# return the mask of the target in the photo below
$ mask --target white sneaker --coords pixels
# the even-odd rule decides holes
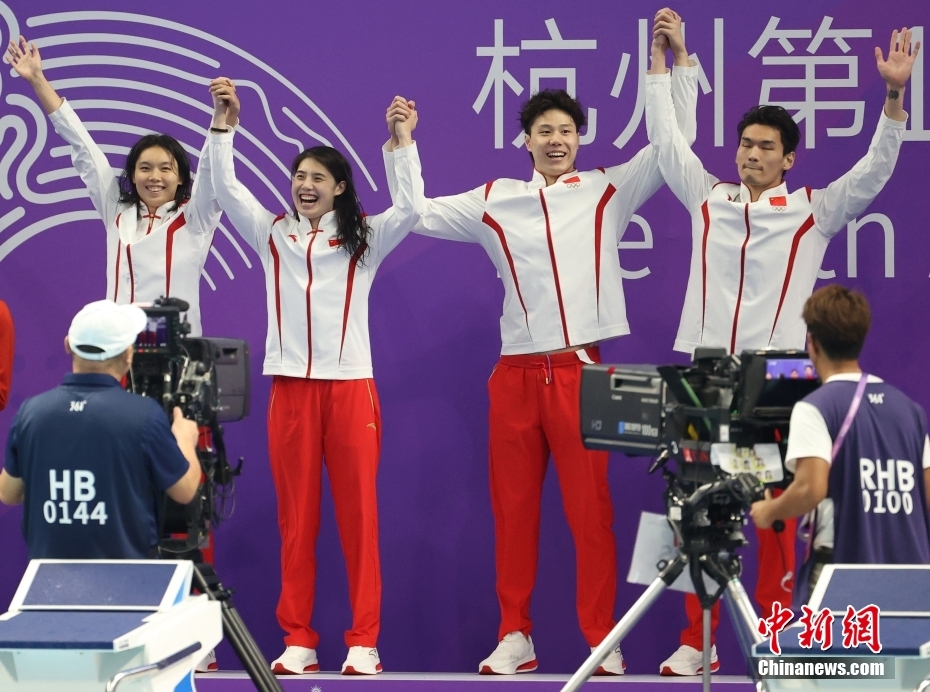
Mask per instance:
[[[479,674],[497,674],[508,675],[531,672],[537,669],[537,662],[531,637],[524,636],[521,632],[515,631],[507,634],[500,642],[492,654],[479,664]]]
[[[349,649],[347,658],[342,667],[342,675],[374,675],[382,672],[382,667],[377,649],[372,647],[352,646]]]
[[[608,676],[623,675],[626,668],[626,664],[624,660],[619,645],[608,655],[594,673],[595,676]],[[591,647],[592,653],[596,647]]]
[[[681,645],[673,655],[660,664],[660,676],[694,676],[703,674],[703,651],[687,645]],[[715,644],[711,651],[711,673],[715,673],[720,669]]]
[[[215,650],[210,650],[207,654],[195,667],[195,672],[199,673],[216,672],[218,669],[218,665],[216,659]]]
[[[296,675],[308,673],[316,673],[320,670],[315,649],[298,646],[287,646],[285,652],[277,659],[271,663],[271,669],[274,674],[285,674]]]

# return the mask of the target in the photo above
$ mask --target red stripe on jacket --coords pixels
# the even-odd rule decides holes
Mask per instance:
[[[814,225],[814,220],[813,215],[809,215],[803,224],[799,228],[794,235],[787,265],[785,277],[770,337],[769,343],[771,343],[781,310],[788,290],[793,269],[800,241],[803,237]]]
[[[521,306],[524,311],[528,332],[530,331],[528,323],[528,313],[520,290],[519,283],[515,269],[514,263],[508,246],[504,232],[500,225],[485,211],[482,218],[482,222],[489,226],[498,236],[502,246],[504,253],[509,265],[514,283]]]
[[[600,270],[601,239],[602,235],[603,216],[605,208],[616,191],[616,188],[611,184],[609,184],[597,205],[595,215],[595,269],[596,299],[599,310],[599,300],[600,294],[599,290]]]
[[[186,224],[184,213],[181,213],[169,226],[167,230],[166,249],[166,282],[165,297],[170,296],[171,272],[173,248],[173,237],[176,232]]]
[[[710,227],[710,221],[708,205],[708,201],[706,199],[701,208],[704,222],[704,226],[702,244],[702,310],[701,333],[701,341],[703,344],[703,336],[706,314],[707,290],[707,246]]]
[[[751,234],[749,220],[749,204],[745,204],[745,216],[746,236],[741,249],[740,270],[740,279],[736,306],[734,312],[730,349],[730,353],[735,353],[735,348],[739,315],[745,275],[745,266],[746,250]]]
[[[280,258],[273,239],[273,235],[270,235],[268,240],[273,263],[274,278],[275,300],[276,319],[279,341],[279,348],[283,358],[282,321],[280,279]]]
[[[563,301],[551,233],[550,224],[547,207],[542,189],[540,189],[539,193],[541,204],[545,219],[547,240],[555,285],[562,327],[565,346],[569,346],[570,342],[568,334]]]
[[[308,364],[306,373],[306,377],[310,377],[312,362],[312,355],[313,351],[312,346],[311,307],[311,288],[313,279],[313,275],[311,255],[313,244],[317,236],[320,231],[311,231],[311,238],[308,244],[306,259],[308,274],[308,282],[306,290],[306,307],[307,329],[308,359]]]
[[[347,279],[346,294],[340,344],[339,361],[341,364],[341,359],[347,327],[355,273],[358,264],[365,251],[367,250],[367,244],[362,243],[352,256],[349,263]]]

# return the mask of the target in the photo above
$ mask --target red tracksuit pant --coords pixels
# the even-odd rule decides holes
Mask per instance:
[[[614,626],[613,613],[617,583],[616,548],[612,526],[613,512],[607,479],[608,453],[585,450],[581,441],[579,395],[582,362],[575,352],[544,356],[502,356],[489,380],[490,410],[490,491],[495,522],[497,589],[501,609],[500,640],[511,631],[531,632],[530,603],[537,571],[541,494],[551,452],[559,480],[565,513],[575,542],[577,581],[576,605],[581,629],[590,646],[597,646]],[[596,347],[587,349],[590,359],[600,362]]]
[[[278,515],[282,544],[281,560],[282,588],[276,614],[280,625],[286,633],[285,644],[316,648],[320,637],[310,626],[315,594],[315,544],[319,530],[322,466],[325,462],[332,490],[339,533],[346,562],[353,619],[351,629],[345,632],[345,645],[375,647],[380,627],[381,578],[379,557],[376,483],[381,437],[380,408],[373,379],[336,381],[274,376],[268,412],[269,457],[278,500]]]
[[[771,615],[773,603],[777,601],[782,607],[791,608],[795,559],[795,547],[796,519],[785,520],[785,528],[780,534],[771,529],[756,529],[758,544],[758,569],[755,599],[761,609],[761,617],[766,618]],[[690,593],[685,595],[685,608],[689,624],[681,633],[680,644],[703,650],[702,611],[698,597]],[[711,642],[715,641],[714,634],[719,621],[720,603],[713,605],[711,613]],[[776,496],[782,493],[780,489],[775,491]]]

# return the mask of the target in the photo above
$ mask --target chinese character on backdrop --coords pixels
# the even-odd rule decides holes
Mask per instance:
[[[521,51],[554,51],[596,50],[598,41],[585,39],[581,40],[563,38],[554,17],[545,21],[549,38],[522,40],[519,47],[504,45],[504,19],[496,19],[494,23],[494,46],[477,48],[477,56],[492,58],[490,69],[480,92],[473,105],[474,112],[480,113],[493,89],[494,93],[494,146],[498,149],[503,148],[504,136],[504,85],[508,86],[515,95],[521,95],[525,88],[504,65],[504,58],[518,57]],[[576,97],[577,79],[576,67],[558,67],[554,68],[531,68],[529,73],[530,93],[538,92],[542,80],[555,79],[564,81],[563,87],[571,96]],[[581,137],[580,144],[592,143],[596,135],[597,111],[589,107],[587,132]],[[511,143],[517,147],[523,146],[524,141],[522,131]]]
[[[858,135],[862,129],[865,103],[861,100],[832,100],[823,97],[823,90],[830,89],[850,89],[858,87],[859,58],[856,54],[849,55],[851,47],[846,40],[872,37],[872,29],[833,28],[834,17],[825,16],[815,34],[809,29],[791,29],[779,28],[780,18],[772,16],[759,38],[749,51],[749,55],[756,58],[764,51],[778,52],[779,46],[785,55],[767,55],[762,58],[763,66],[780,68],[777,73],[785,76],[763,79],[758,103],[780,105],[794,113],[794,119],[799,125],[804,122],[804,148],[815,149],[817,136],[816,113],[823,110],[848,111],[852,116],[852,123],[846,127],[827,127],[827,137],[849,137]],[[792,40],[811,39],[805,49],[806,55],[791,55],[797,50]],[[787,95],[781,96],[787,89],[796,94],[800,91],[804,94],[800,100],[791,100]],[[832,41],[833,49],[838,49],[843,55],[817,55],[818,51],[827,52]]]

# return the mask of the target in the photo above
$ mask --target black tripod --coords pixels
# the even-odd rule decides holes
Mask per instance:
[[[679,505],[669,505],[670,523],[678,536],[680,548],[677,557],[669,563],[660,566],[660,573],[601,643],[562,688],[562,692],[574,692],[588,680],[607,656],[614,650],[662,593],[678,578],[687,566],[703,611],[703,691],[710,691],[711,643],[711,608],[723,595],[730,611],[743,655],[749,660],[752,645],[765,640],[756,629],[758,620],[752,605],[740,580],[741,561],[732,548],[745,543],[738,529],[725,537],[712,527],[699,526],[693,521],[683,528],[681,519],[700,515],[694,509],[701,507],[712,495],[730,492],[741,497],[740,486],[750,487],[751,481],[737,477],[704,485]],[[702,574],[710,576],[719,587],[712,593],[707,593]],[[753,675],[759,685],[764,689],[764,684]]]
[[[195,561],[193,577],[196,588],[208,596],[210,600],[220,601],[222,609],[223,631],[259,692],[283,692],[283,690],[233,604],[231,598],[233,592],[222,585],[211,564]]]

